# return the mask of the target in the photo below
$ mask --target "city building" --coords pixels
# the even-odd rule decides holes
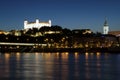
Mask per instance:
[[[1,30],[0,29],[0,34],[4,34],[5,31]]]
[[[116,36],[120,36],[120,31],[109,31],[108,35],[109,34],[111,34]]]
[[[1,30],[0,29],[0,34],[8,35],[9,33],[9,32]]]
[[[12,30],[11,29],[10,34],[16,36],[21,36],[21,34],[22,34],[20,30]]]
[[[103,34],[108,34],[109,30],[109,28],[106,18],[104,23],[103,30]]]
[[[51,20],[50,20],[47,22],[42,22],[38,19],[37,18],[35,22],[28,22],[26,19],[24,22],[24,29],[27,29],[38,28],[38,29],[44,26],[52,27],[51,26]]]
[[[108,35],[109,34],[114,35],[118,38],[118,42],[120,43],[120,31],[109,31]]]

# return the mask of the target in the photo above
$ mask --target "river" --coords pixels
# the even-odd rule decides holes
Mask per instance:
[[[0,80],[120,80],[120,54],[106,53],[102,53],[96,52],[98,53],[88,53],[70,52],[63,52],[61,53],[57,52],[55,53],[0,53]]]

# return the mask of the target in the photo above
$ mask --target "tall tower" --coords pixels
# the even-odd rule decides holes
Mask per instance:
[[[109,30],[109,26],[108,25],[107,20],[106,18],[104,23],[103,30],[103,34],[108,34]]]
[[[24,22],[24,29],[28,28],[27,27],[28,21],[26,19]]]

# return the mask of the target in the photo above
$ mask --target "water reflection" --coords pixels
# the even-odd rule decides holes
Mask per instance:
[[[74,53],[75,55],[75,59],[78,59],[79,55],[78,54],[80,53],[76,52]]]
[[[61,53],[58,52],[54,53],[5,53],[0,55],[0,79],[7,79],[16,80],[20,79],[25,80],[62,80],[81,80],[79,79],[86,80],[92,80],[111,79],[109,80],[120,78],[118,75],[120,75],[120,71],[119,66],[120,68],[120,62],[119,57],[120,59],[120,54],[112,55],[108,53],[98,53],[100,52],[95,53],[91,53],[85,52],[87,53],[78,53],[80,52],[71,53],[65,52]]]
[[[21,60],[20,59],[20,53],[18,51],[16,54],[17,61]]]
[[[9,53],[5,53],[5,58],[7,64],[9,62],[10,54]]]

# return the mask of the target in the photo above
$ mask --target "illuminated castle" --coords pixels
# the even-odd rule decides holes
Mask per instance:
[[[40,22],[39,19],[35,19],[37,20],[34,22],[28,22],[26,19],[24,22],[24,29],[27,29],[38,28],[38,29],[44,26],[52,27],[51,26],[51,20],[50,20],[47,22]]]

